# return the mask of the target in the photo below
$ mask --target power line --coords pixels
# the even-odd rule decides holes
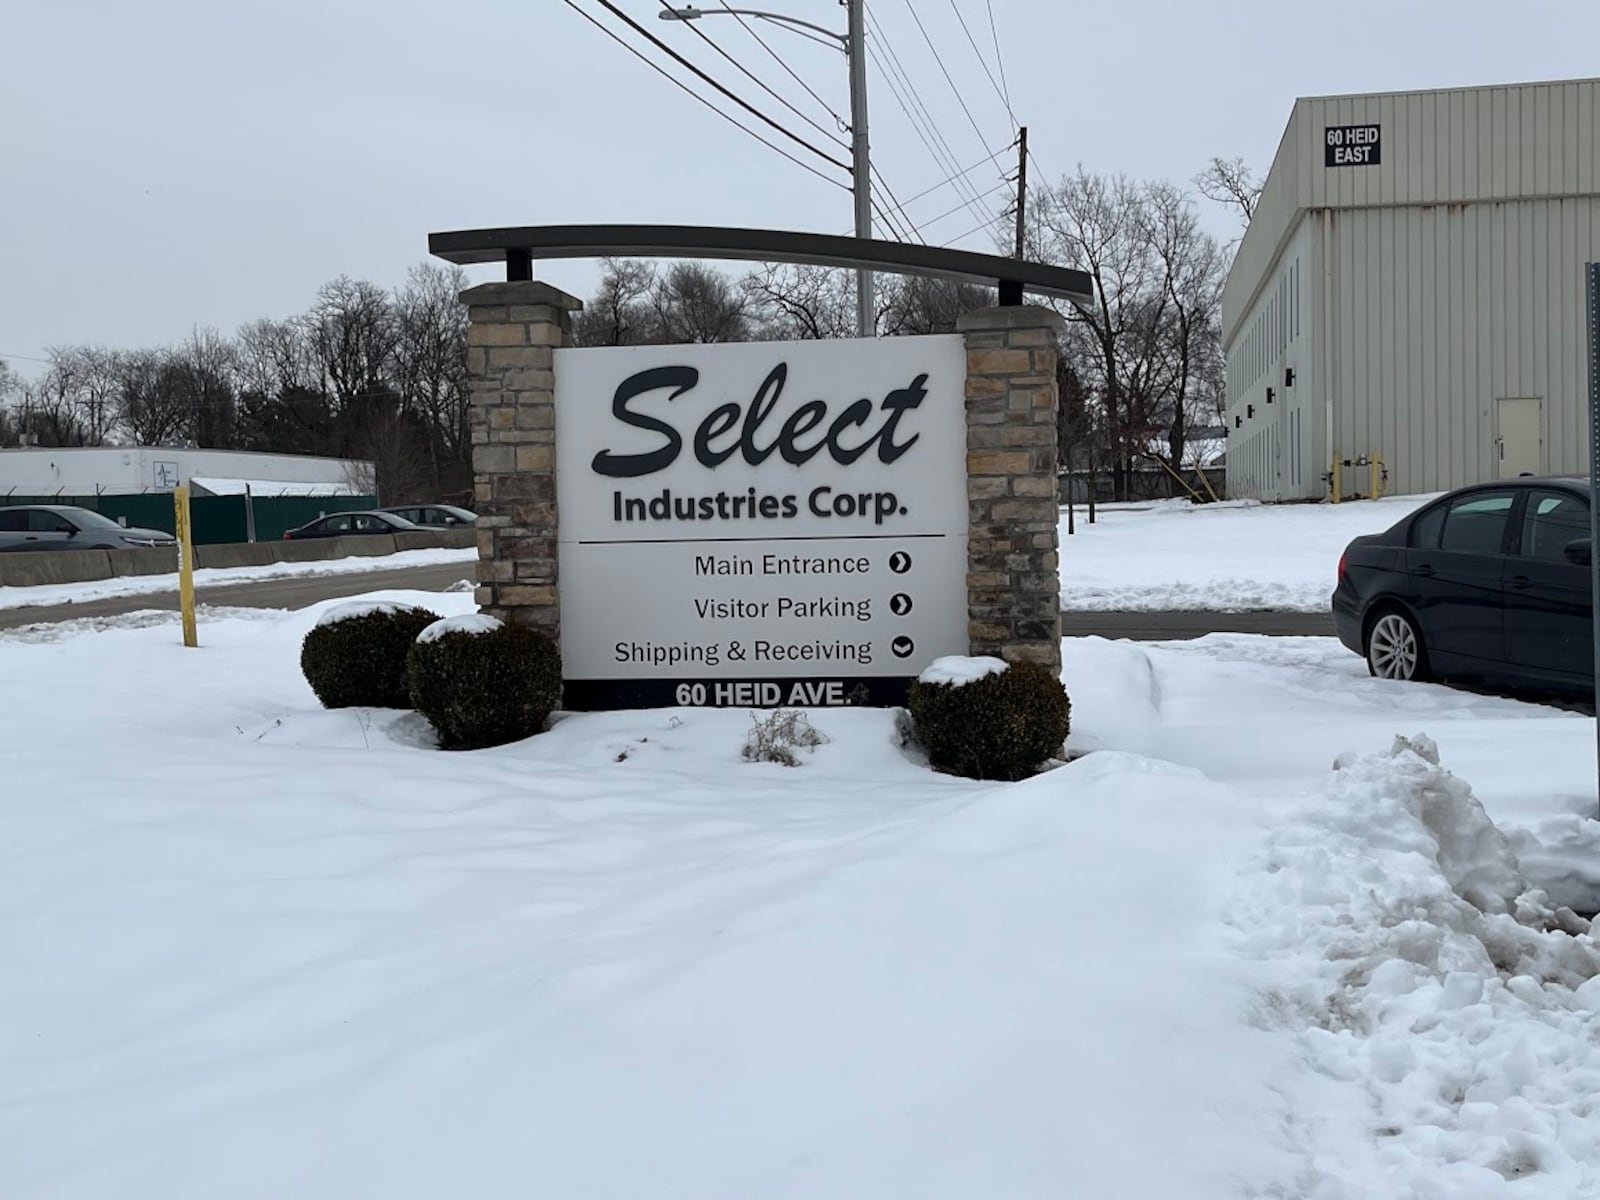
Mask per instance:
[[[831,131],[814,120],[742,64],[700,28],[697,21],[690,20],[684,22],[693,33],[796,116],[842,148],[849,149],[849,145]],[[669,12],[674,11],[670,0],[660,0],[663,9]]]
[[[611,0],[597,0],[602,6],[679,63],[725,96],[784,136],[828,162],[844,170],[850,170],[849,166],[807,141],[752,105],[702,70],[650,32],[622,10]],[[564,0],[569,6],[580,12],[573,0]]]
[[[48,365],[53,365],[54,360],[46,358],[42,358],[22,354],[0,351],[0,359],[15,359]]]
[[[998,219],[998,217],[980,224],[951,240],[951,244],[962,241],[970,236],[992,226]]]
[[[676,78],[590,14],[579,7],[574,0],[563,0],[568,6],[621,46],[687,94],[732,124],[799,167],[845,191],[850,191],[848,185],[827,175],[786,151],[720,108]]]
[[[936,62],[978,138],[980,145],[987,145],[987,139],[972,114],[960,90],[954,82],[941,56],[934,45],[920,17],[913,6],[911,0],[905,0],[906,6],[934,57]],[[610,0],[602,0],[608,4]]]
[[[904,68],[899,62],[897,53],[869,12],[868,17],[872,27],[872,37],[867,44],[869,52],[880,67],[894,97],[912,125],[914,131],[941,169],[951,173],[950,178],[958,192],[985,210],[970,183],[966,181],[954,155]],[[878,51],[880,44],[888,57],[887,61]],[[911,96],[909,104],[905,93]]]
[[[1013,128],[1019,125],[1008,99],[991,71],[968,26],[960,9],[955,0],[950,0],[951,6],[956,15],[964,33],[997,95],[1005,106]]]
[[[826,111],[832,116],[840,128],[848,128],[847,122],[814,90],[789,65],[761,36],[757,30],[740,14],[731,9],[725,0],[720,0],[723,9],[733,14],[740,25],[766,52],[792,78]],[[805,32],[797,28],[793,32]]]
[[[943,213],[923,221],[916,228],[919,233],[934,224],[951,216],[970,208],[970,204],[962,204],[950,209]],[[1002,180],[980,194],[980,198],[989,196],[1002,189],[1009,187],[1009,180]],[[990,219],[997,220],[997,216]]]
[[[892,41],[883,35],[881,27],[869,10],[866,14],[872,37],[868,47],[884,74],[897,101],[941,169],[956,174],[960,173],[956,158],[918,90],[900,60]],[[958,194],[964,193],[970,198],[975,193],[969,184],[957,183]],[[943,150],[935,148],[921,132],[924,127]],[[880,45],[888,58],[888,62],[876,51]],[[910,96],[910,108],[902,94]]]
[[[998,154],[998,151],[986,151],[988,156],[908,198],[905,203],[909,205],[939,189],[952,183],[958,178],[966,175],[982,166],[989,165],[994,157]]]
[[[887,209],[881,207],[876,196],[870,197],[873,210],[877,212],[897,240],[904,242],[918,240],[916,229],[905,212],[904,205],[900,202],[876,165],[869,163],[870,170],[882,190],[888,197],[890,203]],[[905,231],[907,227],[911,228],[909,234]]]
[[[1011,103],[1009,97],[1009,90],[997,30],[993,7],[993,0],[986,0],[986,5],[996,57],[996,61],[1000,74],[1002,93],[1008,112],[1011,112]],[[1016,124],[1014,113],[1011,120]]]

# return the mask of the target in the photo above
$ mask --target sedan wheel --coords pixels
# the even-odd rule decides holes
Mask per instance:
[[[1410,619],[1400,612],[1388,612],[1379,617],[1368,632],[1366,656],[1371,674],[1377,678],[1419,682],[1428,676],[1425,653],[1421,639]]]

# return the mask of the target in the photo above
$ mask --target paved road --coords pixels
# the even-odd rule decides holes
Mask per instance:
[[[473,566],[468,562],[405,569],[271,579],[248,583],[197,587],[197,601],[203,605],[296,609],[324,600],[385,589],[441,591],[464,578],[472,578]],[[178,610],[177,592],[153,593],[64,604],[0,609],[0,628],[13,628],[28,624],[111,616],[146,610]]]
[[[327,599],[385,589],[442,590],[471,575],[470,562],[336,575],[290,577],[250,583],[211,586],[197,589],[199,602],[207,605],[296,609]],[[1187,639],[1213,632],[1235,632],[1288,635],[1332,635],[1331,618],[1325,614],[1170,612],[1136,613],[1065,612],[1062,625],[1067,635],[1093,635],[1140,640]],[[0,628],[84,618],[105,617],[149,609],[177,610],[178,598],[174,591],[55,605],[0,609]]]

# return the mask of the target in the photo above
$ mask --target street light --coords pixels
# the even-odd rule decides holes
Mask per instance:
[[[851,106],[852,164],[856,237],[866,239],[872,237],[869,151],[867,113],[864,34],[864,0],[845,0],[848,17],[847,31],[841,34],[805,20],[778,13],[745,9],[723,8],[709,10],[687,7],[664,9],[657,14],[661,20],[691,21],[710,16],[746,16],[818,33],[839,44],[848,59]],[[857,271],[857,336],[870,337],[875,333],[874,282],[871,271]]]

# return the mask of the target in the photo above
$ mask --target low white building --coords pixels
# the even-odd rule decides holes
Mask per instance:
[[[0,496],[85,496],[169,491],[183,483],[197,495],[244,494],[247,484],[254,495],[347,496],[373,494],[375,476],[371,462],[304,456],[161,447],[30,448],[0,449]]]
[[[1227,361],[1228,495],[1270,500],[1327,498],[1337,471],[1341,496],[1366,495],[1386,473],[1389,493],[1422,493],[1514,475],[1588,470],[1584,264],[1600,258],[1600,79],[1402,93],[1298,99],[1223,294],[1223,332]]]

